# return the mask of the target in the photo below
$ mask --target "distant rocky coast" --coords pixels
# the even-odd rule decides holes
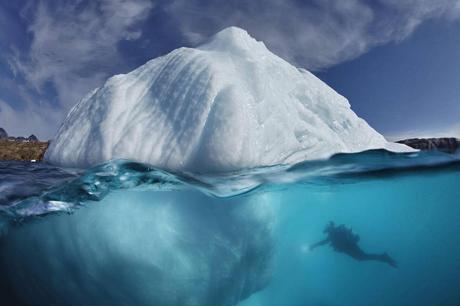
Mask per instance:
[[[446,138],[414,138],[397,141],[397,143],[404,144],[411,147],[415,149],[424,150],[435,150],[447,152],[452,153],[460,149],[460,140],[455,138],[450,138],[444,137]]]
[[[35,135],[31,135],[28,137],[15,137],[9,136],[5,129],[0,128],[0,160],[9,160],[32,161],[41,161],[43,158],[49,143],[40,141]]]

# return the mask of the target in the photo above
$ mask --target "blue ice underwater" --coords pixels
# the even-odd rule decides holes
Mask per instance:
[[[2,208],[3,233],[0,239],[0,305],[195,305],[199,306],[236,305],[240,306],[325,305],[460,305],[460,156],[437,153],[393,154],[383,151],[372,151],[359,154],[339,155],[327,161],[306,163],[293,166],[250,170],[225,176],[196,176],[167,173],[148,166],[127,161],[116,161],[94,168],[79,178]],[[396,270],[378,262],[359,262],[326,246],[310,252],[308,246],[323,238],[323,228],[331,220],[351,226],[361,237],[360,246],[368,252],[387,252],[399,262]]]

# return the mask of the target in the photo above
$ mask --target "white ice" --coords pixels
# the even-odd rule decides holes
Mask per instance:
[[[196,48],[180,48],[164,56],[152,60],[128,74],[113,76],[101,87],[88,94],[71,110],[46,153],[46,160],[58,165],[85,168],[111,159],[125,158],[149,163],[165,169],[198,172],[221,172],[251,167],[279,164],[290,164],[306,160],[327,158],[337,152],[357,152],[369,149],[384,148],[396,151],[405,151],[408,147],[389,143],[378,133],[352,111],[346,99],[308,71],[295,67],[269,51],[263,43],[255,40],[244,30],[231,26],[216,34],[206,43]]]

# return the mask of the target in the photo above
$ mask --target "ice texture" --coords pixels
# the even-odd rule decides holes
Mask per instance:
[[[327,158],[338,152],[357,152],[369,149],[383,148],[405,152],[406,146],[388,143],[383,137],[352,111],[347,100],[307,70],[297,68],[269,51],[263,43],[255,40],[244,29],[229,27],[216,34],[206,43],[196,48],[179,48],[164,56],[152,60],[128,74],[113,76],[101,87],[88,94],[71,110],[46,153],[46,158],[49,162],[64,166],[84,168],[112,159],[124,158],[144,162],[169,170],[199,172],[221,172],[277,164],[291,164],[306,160]]]
[[[259,193],[250,198],[223,200],[196,192],[125,191],[110,195],[99,203],[91,203],[70,215],[51,215],[12,229],[4,237],[0,236],[0,270],[2,274],[0,281],[0,305],[130,305],[193,306],[233,306],[266,286],[272,275],[272,261],[277,202],[274,197]],[[8,303],[12,295],[20,299],[15,303]]]

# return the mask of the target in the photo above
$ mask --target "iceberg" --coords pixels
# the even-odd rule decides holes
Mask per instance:
[[[213,173],[280,164],[292,164],[306,160],[327,158],[336,153],[350,153],[380,148],[398,151],[407,151],[407,146],[390,143],[353,112],[347,100],[307,70],[297,68],[268,50],[263,43],[252,38],[245,30],[235,27],[229,27],[216,34],[205,43],[195,48],[179,48],[164,56],[152,60],[129,73],[111,77],[105,84],[86,95],[70,112],[52,141],[45,157],[50,163],[68,167],[86,168],[109,160],[122,158],[148,163],[166,170]]]
[[[2,274],[0,281],[0,305],[96,305],[233,306],[266,286],[272,275],[272,256],[274,247],[276,202],[271,196],[261,194],[247,199],[228,199],[224,201],[195,191],[174,191],[138,190],[130,189],[122,192],[112,193],[100,202],[86,202],[86,206],[69,214],[49,214],[45,217],[27,221],[21,226],[12,226],[7,235],[0,236],[0,270]],[[0,218],[0,234],[3,227]]]

